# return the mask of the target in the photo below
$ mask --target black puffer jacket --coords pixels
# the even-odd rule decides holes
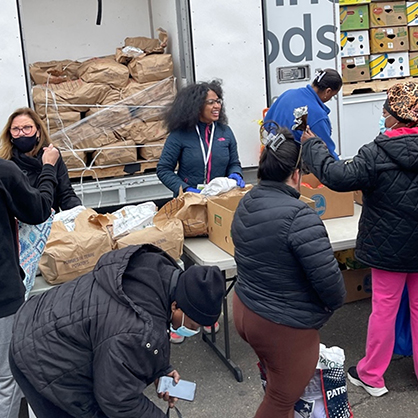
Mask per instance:
[[[303,158],[313,173],[327,186],[334,190],[340,191],[363,190],[363,207],[360,220],[355,255],[358,260],[372,267],[388,271],[405,272],[418,272],[418,129],[414,128],[417,134],[391,137],[381,133],[372,143],[363,146],[352,160],[337,161],[332,158],[320,138],[309,139],[303,146]]]
[[[30,298],[17,313],[11,347],[11,353],[16,364],[39,393],[73,416],[79,418],[116,418],[151,417],[162,418],[166,415],[142,394],[147,385],[172,370],[169,362],[170,350],[168,327],[171,314],[169,288],[172,274],[179,269],[174,260],[161,250],[151,245],[143,245],[110,252],[101,257],[93,271],[71,282],[66,283],[38,296]],[[128,282],[125,287],[125,276]]]
[[[55,191],[54,198],[53,207],[56,212],[60,210],[67,210],[79,205],[81,205],[81,201],[77,196],[71,184],[68,174],[67,168],[61,156],[55,164],[58,183]],[[16,148],[13,148],[12,160],[27,176],[32,187],[38,187],[39,179],[42,169],[42,160],[43,150],[40,151],[36,157],[31,157],[19,152]]]
[[[238,272],[238,279],[235,289],[237,294],[243,303],[254,312],[271,321],[293,327],[306,329],[319,328],[328,320],[334,310],[342,306],[345,295],[344,282],[332,250],[325,227],[315,211],[298,199],[300,195],[295,189],[285,184],[271,181],[262,181],[245,195],[237,208],[232,225],[232,236],[235,246],[235,256]]]

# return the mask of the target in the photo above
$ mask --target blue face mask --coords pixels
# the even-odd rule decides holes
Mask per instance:
[[[184,326],[184,311],[183,313],[182,320],[182,324],[179,328],[175,329],[174,329],[172,325],[170,325],[170,331],[175,333],[178,335],[186,337],[191,337],[199,333],[200,332],[200,328],[199,328],[196,330],[192,330]]]
[[[386,117],[385,117],[382,115],[381,114],[379,121],[379,129],[382,134],[384,134],[385,133],[387,129],[385,125],[386,121]]]

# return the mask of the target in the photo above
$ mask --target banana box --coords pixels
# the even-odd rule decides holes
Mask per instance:
[[[418,27],[416,26],[410,26],[409,28],[408,26],[409,40],[409,50],[412,51],[418,51]]]
[[[409,66],[409,61],[408,52],[398,52],[394,53],[389,53],[375,54],[370,56],[370,76],[372,80],[379,79],[384,79],[400,77],[406,77],[410,75]]]
[[[370,49],[372,54],[382,53],[383,52],[408,51],[409,47],[408,34],[408,26],[400,26],[398,27],[390,27],[374,28],[370,29]]]
[[[374,2],[369,4],[369,9],[370,27],[395,26],[400,26],[407,25],[406,8],[406,1],[390,1],[388,2]]]
[[[341,31],[340,36],[341,53],[341,57],[346,57],[368,55],[370,54],[369,30],[361,30],[359,31]]]
[[[370,80],[369,60],[369,56],[361,56],[359,57],[350,57],[342,58],[342,62],[341,66],[342,70],[342,75],[343,83],[362,81],[366,81]]]
[[[410,52],[409,55],[409,61],[410,75],[413,76],[418,76],[418,52]]]
[[[418,26],[418,2],[406,2],[407,23],[408,26]]]
[[[340,6],[347,5],[363,4],[367,4],[371,2],[371,0],[340,0],[339,4]]]
[[[369,9],[368,5],[349,5],[347,6],[340,6],[340,31],[356,30],[369,29]]]

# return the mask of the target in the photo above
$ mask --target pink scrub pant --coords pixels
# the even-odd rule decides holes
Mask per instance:
[[[361,359],[357,366],[357,371],[360,378],[364,383],[374,387],[380,388],[385,386],[385,382],[383,376],[389,365],[392,357],[395,343],[395,327],[396,319],[399,308],[404,287],[406,282],[408,288],[411,319],[411,323],[414,365],[415,373],[418,378],[418,273],[411,273],[391,272],[378,269],[372,269],[372,312],[369,318],[365,357]]]

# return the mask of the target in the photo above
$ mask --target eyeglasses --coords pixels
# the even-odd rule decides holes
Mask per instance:
[[[288,140],[282,132],[279,133],[280,127],[275,121],[266,121],[261,124],[260,130],[260,140],[262,144],[273,151],[273,155],[277,158],[275,153],[280,146],[287,140]],[[301,161],[302,145],[299,141],[296,141],[293,137],[293,141],[299,146],[299,152],[297,160],[294,169],[297,169]]]
[[[10,133],[11,133],[13,137],[18,137],[21,131],[24,135],[29,135],[32,131],[34,127],[33,125],[27,125],[25,126],[21,127],[23,128],[14,127],[10,129]]]
[[[223,100],[219,98],[217,99],[210,99],[205,101],[205,103],[206,105],[210,105],[211,106],[215,104],[215,103],[219,105],[222,105],[223,101]]]

